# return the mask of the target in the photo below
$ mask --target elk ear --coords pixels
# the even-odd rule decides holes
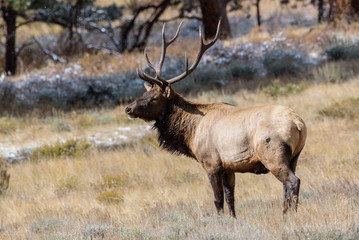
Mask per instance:
[[[150,91],[152,87],[152,85],[150,85],[150,84],[145,82],[144,85],[144,86],[146,90],[146,91]]]
[[[166,98],[171,98],[173,94],[173,91],[171,87],[170,86],[166,86],[165,91],[164,93]]]

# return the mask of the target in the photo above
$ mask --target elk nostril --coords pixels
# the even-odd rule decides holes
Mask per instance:
[[[132,109],[128,107],[127,106],[125,110],[126,114],[129,114],[131,110]]]

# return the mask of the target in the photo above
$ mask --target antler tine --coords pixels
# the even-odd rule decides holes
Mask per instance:
[[[156,84],[162,86],[168,84],[172,84],[179,81],[183,79],[188,75],[193,72],[198,65],[203,55],[206,51],[208,49],[215,44],[219,37],[220,30],[221,20],[220,20],[217,27],[217,31],[215,36],[213,40],[207,44],[205,44],[203,38],[201,28],[199,28],[200,46],[199,51],[195,60],[189,68],[189,60],[187,55],[185,52],[185,71],[178,76],[168,80],[161,79],[161,70],[165,59],[167,47],[173,43],[177,38],[182,27],[183,21],[179,25],[175,35],[167,43],[165,36],[165,24],[163,25],[162,32],[162,50],[159,63],[157,65],[153,65],[149,59],[146,47],[144,53],[149,67],[153,69],[156,73],[156,77],[153,77],[143,71],[140,66],[137,70],[137,73],[140,78],[152,84]]]
[[[195,60],[192,64],[190,68],[188,70],[188,59],[185,59],[186,63],[185,70],[185,72],[184,72],[178,76],[168,80],[165,80],[170,84],[172,84],[177,82],[183,79],[188,75],[193,72],[200,62],[201,59],[206,50],[208,49],[215,44],[216,41],[218,40],[220,31],[221,20],[220,20],[217,27],[217,31],[215,36],[213,40],[210,43],[206,44],[204,42],[202,34],[201,28],[199,28],[200,46],[200,48],[197,56]]]
[[[147,74],[142,70],[140,66],[135,70],[137,71],[137,75],[143,80],[151,84],[157,84],[161,86],[163,83],[160,81],[154,78]]]
[[[147,61],[149,67],[153,69],[155,71],[156,71],[156,67],[153,65],[149,59],[147,52],[147,48],[144,49],[144,54]]]
[[[177,38],[181,29],[183,22],[184,21],[181,21],[173,38],[166,42],[165,35],[165,28],[166,24],[163,25],[162,32],[162,50],[160,59],[159,64],[155,67],[157,68],[156,73],[158,77],[161,77],[161,70],[165,59],[167,47],[173,43]]]
[[[178,36],[181,29],[182,25],[184,21],[181,21],[175,35],[168,43],[168,45],[172,44],[176,39]]]

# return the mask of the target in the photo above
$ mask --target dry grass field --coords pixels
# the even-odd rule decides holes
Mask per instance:
[[[53,111],[51,116],[44,116],[39,109],[21,117],[0,116],[0,168],[5,168],[10,176],[9,189],[2,191],[0,178],[0,239],[150,239],[359,239],[359,80],[356,60],[328,61],[316,66],[304,77],[297,74],[288,94],[271,94],[272,89],[267,85],[259,86],[257,90],[209,91],[205,90],[199,93],[190,93],[192,100],[205,103],[226,102],[242,107],[272,104],[281,104],[293,108],[306,122],[308,130],[307,142],[299,160],[296,174],[301,180],[298,213],[282,214],[283,185],[272,175],[237,174],[235,192],[237,220],[230,217],[226,205],[224,215],[217,215],[213,201],[213,192],[205,172],[195,160],[170,154],[158,147],[155,132],[150,131],[151,124],[140,120],[129,120],[124,112],[125,105],[111,109],[62,111]],[[142,53],[124,54],[118,57],[100,53],[74,57],[69,64],[48,64],[42,68],[22,71],[13,81],[20,81],[28,77],[27,72],[47,77],[63,73],[64,69],[76,64],[81,66],[81,75],[100,77],[105,74],[123,74],[134,69],[145,62]],[[357,39],[358,24],[336,28],[324,24],[314,27],[293,27],[274,34],[268,32],[265,28],[253,28],[248,35],[222,42],[225,47],[238,47],[241,41],[251,43],[270,41],[277,36],[284,37],[296,46],[314,46],[309,53],[322,54],[318,38],[323,37],[323,42],[332,35]],[[25,40],[31,35],[39,36],[45,33],[55,35],[60,33],[61,29],[36,24],[21,28],[18,32],[19,39]],[[195,54],[197,44],[193,39],[180,37],[177,47],[170,49],[169,55],[183,57],[183,49]],[[18,151],[28,160],[6,165],[1,156]],[[271,7],[262,12],[269,22],[272,13],[279,7],[266,0],[260,3]],[[102,0],[97,4],[105,6],[112,2],[121,3],[132,2],[121,0]],[[159,47],[154,46],[149,51],[154,60],[159,54]],[[292,83],[283,76],[278,84]],[[258,80],[271,82],[272,78]]]
[[[229,99],[242,107],[277,103],[289,106],[296,110],[305,120],[309,130],[306,144],[298,164],[297,175],[302,181],[298,213],[282,214],[282,184],[271,175],[237,174],[235,191],[237,219],[230,218],[227,209],[223,215],[217,216],[212,199],[212,191],[205,172],[197,162],[182,156],[174,156],[160,149],[155,140],[155,134],[143,129],[144,135],[140,131],[146,123],[140,120],[129,121],[124,114],[124,106],[115,109],[83,112],[57,113],[53,118],[2,118],[0,124],[8,123],[6,131],[0,132],[0,144],[8,148],[35,145],[39,155],[32,155],[27,162],[8,165],[7,169],[10,176],[10,185],[8,190],[0,196],[0,239],[281,239],[359,239],[359,77],[346,82],[338,84],[311,84],[305,91],[287,96],[272,97],[260,91],[254,92],[240,91],[232,95],[210,92],[201,93],[194,100],[208,103]],[[126,144],[105,150],[88,146],[86,141],[98,133],[108,134],[120,131],[127,134]],[[51,143],[61,148],[61,142],[76,138],[84,142],[75,146],[71,155],[49,147]]]

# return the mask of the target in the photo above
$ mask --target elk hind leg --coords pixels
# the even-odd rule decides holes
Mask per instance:
[[[282,166],[282,167],[275,169],[271,169],[272,174],[283,183],[284,194],[283,213],[286,213],[289,207],[294,210],[297,211],[298,199],[300,184],[300,179],[286,166]]]
[[[223,175],[223,182],[225,197],[231,216],[236,217],[235,213],[234,200],[234,196],[235,178],[235,173],[227,173]]]
[[[297,211],[298,199],[299,190],[300,186],[300,180],[294,173],[297,161],[299,154],[292,159],[291,160],[292,150],[287,144],[283,143],[276,144],[272,142],[268,142],[267,148],[270,151],[265,151],[264,158],[267,160],[263,162],[264,166],[280,181],[282,182],[284,191],[284,200],[283,213],[286,213],[289,207],[296,211]]]

